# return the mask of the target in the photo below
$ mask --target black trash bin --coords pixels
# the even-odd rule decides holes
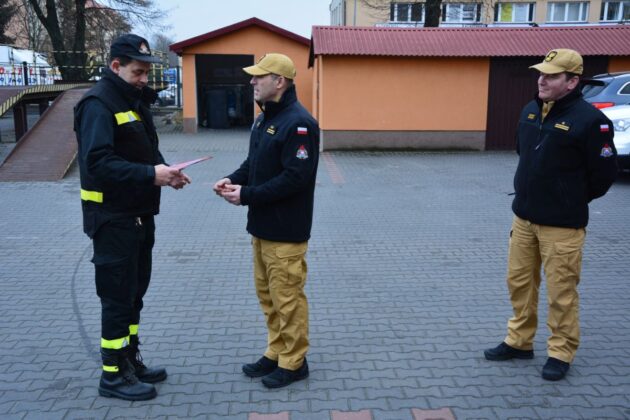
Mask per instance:
[[[207,123],[209,128],[214,128],[218,129],[229,128],[229,123],[227,105],[227,91],[223,88],[211,88],[205,91],[206,103],[206,107]]]

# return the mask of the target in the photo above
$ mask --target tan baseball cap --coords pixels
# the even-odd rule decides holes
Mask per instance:
[[[529,67],[546,74],[554,74],[566,72],[582,75],[583,71],[583,60],[581,55],[576,51],[569,49],[555,49],[548,52],[543,62]]]
[[[243,68],[246,73],[253,76],[264,76],[268,74],[274,74],[282,76],[289,79],[294,79],[296,75],[296,70],[293,61],[286,55],[275,53],[268,53],[261,58],[255,65]]]

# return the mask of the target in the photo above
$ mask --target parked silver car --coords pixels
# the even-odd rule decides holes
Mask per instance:
[[[614,73],[597,75],[589,79],[582,80],[583,86],[582,91],[585,100],[593,104],[596,108],[601,109],[614,106],[630,104],[630,72]]]
[[[618,154],[618,163],[621,170],[630,170],[630,105],[622,105],[602,109],[602,112],[613,122],[615,134],[614,137],[614,141]]]

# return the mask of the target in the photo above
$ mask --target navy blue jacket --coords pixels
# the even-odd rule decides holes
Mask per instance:
[[[616,150],[613,141],[613,124],[603,113],[584,100],[580,91],[576,89],[555,103],[545,119],[541,120],[542,101],[537,98],[526,105],[520,116],[517,133],[517,149],[519,161],[514,180],[515,196],[512,206],[513,212],[521,218],[537,224],[560,227],[577,228],[585,227],[588,222],[588,202],[604,195],[613,183],[617,173]]]
[[[312,225],[314,192],[319,155],[319,124],[297,100],[295,87],[291,86],[283,95],[279,102],[268,102],[264,104],[264,110],[255,121],[252,127],[248,156],[237,171],[227,176],[233,184],[242,185],[240,203],[248,206],[248,216],[247,231],[254,236],[263,239],[282,242],[301,242],[309,239]]]

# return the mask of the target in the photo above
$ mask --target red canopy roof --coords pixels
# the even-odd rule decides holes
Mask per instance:
[[[257,26],[276,33],[280,35],[294,40],[307,46],[310,44],[310,40],[299,35],[276,26],[257,18],[254,17],[204,34],[175,43],[170,45],[170,50],[178,54],[182,53],[183,49],[199,43],[231,33],[250,26]]]
[[[401,28],[318,26],[313,27],[311,49],[311,66],[316,55],[338,55],[466,57],[511,56],[543,56],[552,48],[568,48],[575,49],[583,55],[630,55],[630,26],[618,25],[607,26],[536,27],[446,28]]]

